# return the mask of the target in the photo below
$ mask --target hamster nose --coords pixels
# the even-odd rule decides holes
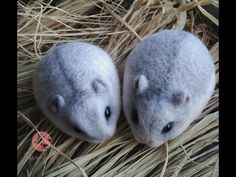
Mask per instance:
[[[108,135],[101,135],[103,136],[99,136],[93,137],[92,143],[93,142],[98,143],[102,143],[108,139],[109,138],[111,137]]]
[[[109,132],[105,132],[101,134],[96,138],[99,139],[97,140],[104,141],[111,137],[113,135]]]
[[[143,138],[141,138],[140,136],[139,141],[142,145],[143,144],[149,145],[153,143],[153,141],[146,138],[141,137]]]

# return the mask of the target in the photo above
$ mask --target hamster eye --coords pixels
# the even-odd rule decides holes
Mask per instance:
[[[105,114],[105,118],[108,120],[111,114],[111,110],[109,106],[108,105],[105,109],[105,113],[103,114]]]
[[[136,109],[135,108],[132,112],[132,121],[135,122],[133,123],[137,125],[139,123],[138,114]]]
[[[161,133],[163,134],[168,132],[172,129],[174,122],[170,122],[163,128]]]

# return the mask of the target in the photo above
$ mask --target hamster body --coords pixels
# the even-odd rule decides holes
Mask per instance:
[[[180,30],[164,30],[144,38],[131,52],[128,57],[126,62],[124,74],[123,93],[122,99],[124,112],[127,120],[137,141],[143,144],[146,144],[152,147],[158,147],[167,141],[173,139],[179,135],[191,124],[193,120],[197,119],[209,100],[214,91],[215,83],[215,67],[209,52],[202,42],[196,37],[190,33]]]
[[[68,135],[93,143],[100,143],[113,135],[115,131],[117,122],[120,112],[120,85],[117,71],[115,66],[108,54],[97,46],[83,42],[72,42],[61,45],[49,50],[48,54],[42,59],[37,68],[34,78],[34,92],[37,103],[50,120],[54,124]]]

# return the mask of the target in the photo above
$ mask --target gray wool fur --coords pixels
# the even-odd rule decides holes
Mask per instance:
[[[103,141],[112,136],[115,131],[117,122],[120,112],[120,85],[117,71],[115,66],[108,54],[101,49],[91,44],[83,42],[71,42],[52,48],[39,64],[35,73],[34,80],[34,92],[37,103],[50,120],[54,124],[68,135],[93,143],[98,143]],[[111,114],[107,120],[104,113],[107,106],[110,106]]]
[[[200,40],[192,34],[181,30],[164,30],[146,37],[132,50],[127,59],[125,67],[123,89],[123,109],[128,122],[137,141],[141,143],[146,144],[152,147],[158,147],[167,141],[176,137],[182,133],[194,120],[198,118],[200,114],[208,102],[214,90],[215,84],[215,68],[211,57],[208,50]],[[173,127],[168,131],[168,127]]]

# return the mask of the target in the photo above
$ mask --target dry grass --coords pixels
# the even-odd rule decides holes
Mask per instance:
[[[76,176],[118,176],[158,176],[174,177],[179,176],[183,177],[198,176],[218,176],[218,59],[218,20],[202,7],[206,4],[211,4],[218,8],[218,1],[212,0],[182,0],[179,6],[176,1],[156,0],[145,1],[141,0],[130,1],[120,0],[111,1],[99,0],[63,0],[54,6],[50,5],[51,1],[32,1],[26,5],[18,0],[18,118],[18,148],[18,176],[46,177],[63,176],[71,177]],[[32,75],[41,57],[50,48],[58,43],[79,39],[98,45],[110,53],[119,71],[122,82],[124,63],[126,57],[134,46],[145,36],[166,28],[178,28],[187,30],[199,36],[210,50],[215,63],[217,75],[217,85],[213,96],[203,113],[200,120],[195,122],[180,136],[157,149],[140,146],[134,139],[122,113],[115,136],[101,144],[93,145],[67,136],[52,125],[45,117],[35,103],[32,90]],[[47,131],[52,137],[52,146],[47,152],[39,153],[35,152],[31,145],[31,137],[39,130]]]

